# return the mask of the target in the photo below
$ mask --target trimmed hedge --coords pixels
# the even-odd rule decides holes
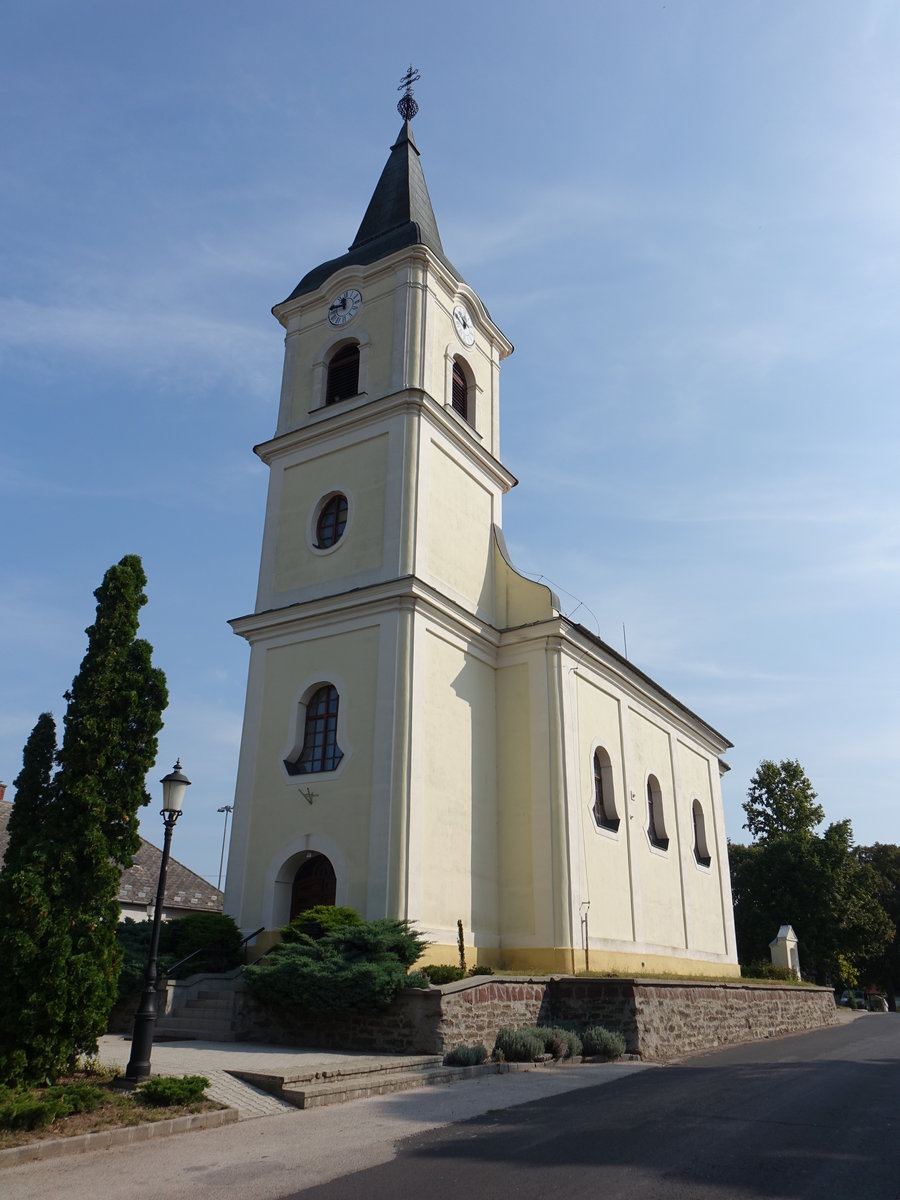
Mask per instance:
[[[436,985],[458,981],[466,977],[467,972],[459,966],[451,964],[428,964],[421,968],[422,972],[427,975],[431,982]]]

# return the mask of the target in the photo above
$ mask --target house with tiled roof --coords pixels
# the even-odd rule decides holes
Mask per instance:
[[[133,864],[121,874],[118,896],[122,917],[140,921],[152,917],[158,882],[162,850],[142,837],[141,845],[133,860]],[[170,858],[167,873],[163,919],[183,917],[191,912],[222,912],[223,893],[177,860]],[[7,825],[13,804],[0,798],[0,864],[4,858],[8,841]]]

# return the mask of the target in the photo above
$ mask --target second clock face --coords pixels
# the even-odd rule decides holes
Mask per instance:
[[[335,298],[328,310],[328,318],[331,325],[342,326],[349,322],[359,309],[361,305],[362,299],[360,292],[355,289],[346,289]]]
[[[473,346],[475,339],[475,334],[472,320],[466,308],[463,305],[459,304],[453,308],[453,318],[455,327],[458,335],[463,343],[467,346]]]

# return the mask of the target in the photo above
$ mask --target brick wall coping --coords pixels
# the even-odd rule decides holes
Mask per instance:
[[[546,975],[523,975],[517,976],[503,975],[475,976],[435,986],[446,996],[476,988],[490,986],[495,984],[520,986],[528,984],[544,985],[552,981],[586,985],[625,985],[635,987],[650,986],[656,988],[724,989],[736,991],[755,991],[768,992],[780,990],[809,993],[833,993],[832,987],[775,980],[770,982],[749,980],[717,981],[706,979],[674,979],[649,977],[607,976],[577,976],[561,974]]]

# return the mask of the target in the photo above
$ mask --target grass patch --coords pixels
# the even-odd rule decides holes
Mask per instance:
[[[751,975],[700,975],[682,974],[675,972],[645,971],[633,971],[629,973],[606,971],[577,971],[576,976],[580,979],[617,979],[625,981],[632,979],[649,981],[658,980],[666,982],[678,982],[704,984],[732,984],[737,985],[748,983],[783,987],[786,983],[791,986],[812,988],[818,985],[807,980],[777,980],[770,977],[762,977]]]
[[[0,1088],[0,1150],[48,1139],[70,1137],[122,1127],[151,1123],[193,1113],[217,1110],[221,1105],[202,1096],[203,1089],[176,1078],[169,1087],[163,1082],[171,1077],[154,1077],[153,1082],[180,1099],[186,1092],[194,1097],[186,1102],[172,1103],[165,1107],[153,1107],[142,1095],[144,1088],[133,1091],[122,1090],[113,1071],[91,1069],[61,1079],[53,1086],[17,1090]]]

